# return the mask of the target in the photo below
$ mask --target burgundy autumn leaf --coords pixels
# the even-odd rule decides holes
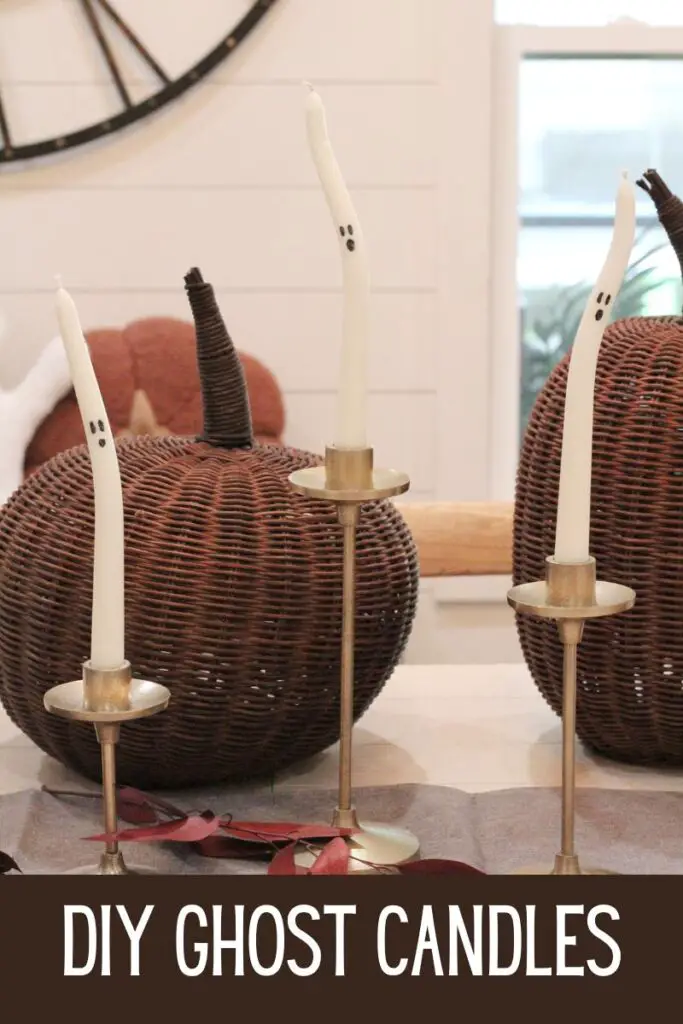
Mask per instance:
[[[408,862],[398,866],[396,870],[401,874],[420,874],[424,873],[445,874],[467,874],[486,875],[483,871],[464,862],[445,859],[425,859]]]
[[[319,840],[328,838],[330,839],[348,837],[358,833],[361,829],[342,828],[331,826],[307,825],[297,828],[291,835],[293,839],[300,840]]]
[[[12,870],[22,874],[21,870],[14,859],[9,855],[1,851],[0,852],[0,874],[9,874]]]
[[[312,840],[316,839],[333,838],[345,835],[350,835],[356,830],[348,829],[342,829],[332,826],[303,824],[287,822],[259,822],[237,821],[230,819],[223,819],[220,824],[221,830],[233,838],[249,842],[280,843],[286,843],[300,839]]]
[[[124,842],[133,841],[165,841],[195,843],[200,842],[213,834],[218,829],[218,817],[211,812],[203,812],[202,814],[188,816],[181,820],[172,821],[135,829],[124,829],[111,836],[104,834],[86,837],[90,841],[105,842],[115,840]]]
[[[148,797],[140,791],[129,788],[122,788],[117,794],[117,814],[120,819],[130,824],[152,824],[158,822],[159,818]]]
[[[232,839],[245,842],[268,844],[291,842],[291,832],[300,826],[291,823],[235,821],[231,819],[222,819],[220,823],[221,831]]]
[[[183,818],[187,816],[187,812],[166,801],[155,795],[156,796],[147,796],[151,806],[161,813],[171,818]]]
[[[339,837],[328,842],[318,855],[310,870],[310,874],[321,875],[348,875],[350,852],[349,847],[343,838]]]
[[[155,820],[157,820],[160,813],[171,819],[179,819],[187,817],[187,812],[155,795],[151,795],[130,787],[122,787],[119,791],[120,795],[127,804],[150,808],[155,814]]]
[[[196,844],[196,851],[204,857],[222,859],[247,859],[251,858],[262,859],[268,855],[270,848],[261,843],[246,843],[242,841],[237,841],[228,836],[224,836],[218,833],[214,833]]]
[[[270,862],[268,869],[268,875],[306,875],[310,873],[308,869],[296,865],[294,858],[296,848],[296,844],[292,843],[278,851]]]

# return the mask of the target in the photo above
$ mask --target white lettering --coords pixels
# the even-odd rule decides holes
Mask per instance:
[[[407,958],[401,958],[395,966],[390,965],[387,960],[386,941],[386,929],[388,918],[394,916],[398,918],[400,922],[404,924],[408,923],[408,916],[402,907],[395,905],[389,905],[382,910],[379,916],[377,930],[377,952],[380,968],[385,975],[394,976],[400,975],[405,972],[408,962]]]

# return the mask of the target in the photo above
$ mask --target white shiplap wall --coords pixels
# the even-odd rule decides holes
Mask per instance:
[[[340,267],[337,244],[307,148],[303,118],[304,76],[316,82],[325,100],[331,132],[370,245],[375,293],[375,325],[369,424],[379,460],[402,466],[411,474],[414,494],[430,495],[434,488],[435,374],[437,253],[435,244],[436,126],[430,111],[437,78],[436,49],[438,4],[395,0],[280,0],[242,49],[184,100],[120,137],[42,168],[5,173],[0,180],[0,221],[5,242],[0,257],[0,300],[12,328],[1,374],[6,380],[22,375],[36,351],[55,330],[50,293],[57,270],[76,297],[85,325],[119,324],[142,314],[187,314],[181,275],[196,261],[216,287],[235,342],[263,359],[276,373],[286,394],[289,442],[319,451],[330,436],[341,320]],[[0,80],[16,140],[52,134],[116,111],[117,99],[76,0],[13,3],[0,14]],[[244,0],[196,0],[190,13],[186,0],[117,0],[118,9],[172,73],[184,69],[223,36],[248,7]],[[148,92],[147,75],[125,43],[111,34],[132,92]]]
[[[413,498],[448,497],[479,498],[486,495],[487,428],[475,415],[489,384],[487,372],[468,373],[468,348],[487,345],[488,236],[482,230],[482,204],[488,204],[488,99],[490,59],[488,0],[281,0],[225,65],[181,100],[125,134],[43,165],[0,173],[0,309],[10,322],[0,355],[0,382],[19,380],[55,327],[51,296],[57,271],[76,298],[85,326],[117,325],[142,315],[187,315],[181,278],[196,263],[215,286],[229,327],[238,346],[259,357],[276,372],[286,395],[288,443],[319,452],[330,439],[341,323],[340,265],[337,244],[305,142],[303,78],[314,82],[324,99],[333,143],[366,233],[373,275],[375,321],[371,362],[370,431],[378,461],[410,472]],[[118,99],[76,0],[4,0],[0,9],[0,81],[16,142],[55,134],[115,113]],[[171,73],[181,72],[216,43],[249,7],[243,0],[117,0],[116,6]],[[151,86],[146,70],[121,40],[111,35],[132,93],[144,97]],[[430,605],[415,643],[426,661],[437,621]],[[447,645],[444,658],[457,661],[457,650]]]

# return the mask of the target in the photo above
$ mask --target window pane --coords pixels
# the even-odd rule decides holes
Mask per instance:
[[[503,24],[520,23],[551,26],[593,26],[605,24],[622,17],[637,19],[655,25],[683,25],[683,5],[680,0],[495,0],[495,15],[498,22]]]
[[[616,188],[623,169],[635,180],[647,167],[657,167],[675,192],[683,192],[683,112],[676,100],[683,90],[683,60],[624,60],[576,60],[546,59],[525,61],[521,69],[520,116],[520,233],[518,259],[518,281],[523,328],[522,341],[521,424],[523,429],[536,396],[548,374],[572,344],[585,301],[605,257],[610,240]],[[681,311],[680,270],[648,197],[638,189],[638,232],[629,275],[611,315],[676,314]]]
[[[612,213],[618,174],[625,169],[634,178],[653,165],[683,186],[683,60],[649,60],[628,58],[620,60],[590,59],[528,59],[521,65],[520,102],[521,203],[523,215],[605,216]],[[644,215],[653,211],[645,194],[638,204]]]

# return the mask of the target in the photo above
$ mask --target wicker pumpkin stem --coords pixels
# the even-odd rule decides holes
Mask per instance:
[[[203,407],[204,428],[198,439],[218,447],[232,449],[253,447],[254,441],[251,413],[244,370],[225,325],[216,301],[213,287],[204,281],[201,273],[196,267],[185,274],[185,285],[195,324],[197,344],[197,355]]]
[[[683,203],[669,188],[658,173],[654,169],[649,169],[644,173],[642,178],[637,181],[637,185],[649,194],[656,208],[660,222],[664,228],[677,257],[683,277]]]

